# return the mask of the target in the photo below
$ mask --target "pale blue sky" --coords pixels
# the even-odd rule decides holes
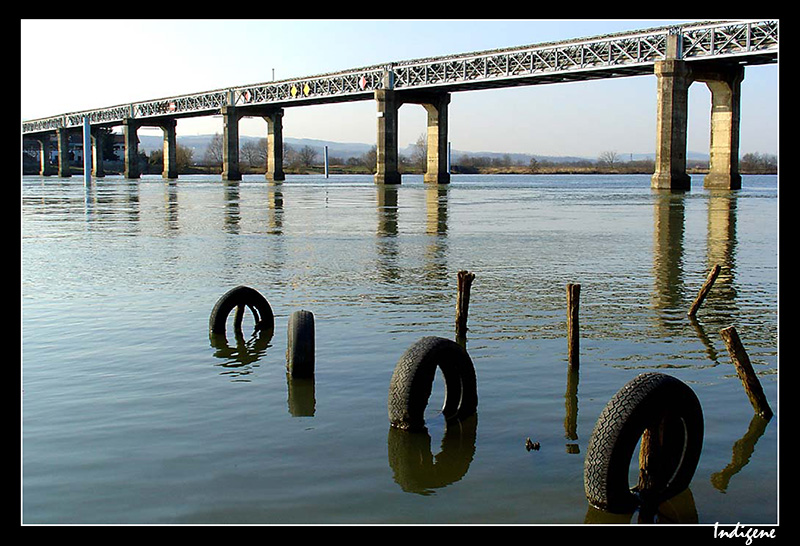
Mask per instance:
[[[71,20],[21,20],[21,117],[25,119],[267,81],[294,78],[407,59],[533,44],[692,21],[685,19],[643,20],[240,20]],[[652,153],[655,147],[656,76],[639,77],[453,93],[450,106],[450,139],[453,149],[594,157],[603,152]],[[287,108],[284,118],[284,136],[350,142],[375,143],[376,124],[373,100],[339,105]],[[778,153],[778,67],[747,67],[742,89],[741,152]],[[705,84],[697,83],[690,88],[689,151],[708,152],[710,100]],[[400,145],[406,146],[425,131],[425,111],[417,105],[405,105],[400,114]],[[178,121],[178,135],[221,132],[221,119],[211,117]],[[263,137],[264,121],[243,119],[240,133]],[[80,36],[88,37],[82,50]]]

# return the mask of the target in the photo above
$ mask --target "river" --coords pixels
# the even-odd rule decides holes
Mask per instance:
[[[400,187],[378,188],[369,176],[292,176],[275,185],[254,174],[237,183],[223,183],[218,176],[184,176],[170,182],[148,175],[137,181],[111,176],[84,185],[82,178],[23,176],[21,202],[21,365],[22,523],[106,524],[298,523],[303,524],[530,524],[637,523],[637,515],[608,515],[588,506],[582,475],[588,441],[600,412],[616,391],[639,373],[655,371],[673,375],[691,387],[702,404],[705,430],[701,457],[689,488],[663,511],[661,522],[776,524],[778,515],[778,176],[744,176],[742,191],[707,191],[694,175],[691,192],[674,193],[651,191],[648,176],[570,175],[454,176],[450,186],[425,186],[420,176],[405,176]],[[408,440],[389,427],[387,396],[392,371],[405,349],[424,336],[454,337],[457,272],[474,272],[465,346],[477,370],[478,414],[460,426],[455,446],[436,408],[439,378],[426,414],[427,431]],[[245,339],[211,344],[208,317],[217,299],[237,284],[253,287],[268,299],[276,318],[272,338],[248,338],[253,325],[245,322]],[[295,381],[286,375],[287,321],[300,308],[313,312],[315,320],[315,374],[312,381]],[[735,325],[776,416],[767,423],[757,420],[718,331]],[[567,381],[566,283],[580,283],[580,375]],[[723,269],[694,321],[685,315],[714,263]],[[540,449],[525,449],[529,437]]]

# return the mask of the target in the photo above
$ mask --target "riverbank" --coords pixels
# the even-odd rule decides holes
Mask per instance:
[[[470,167],[452,166],[451,173],[455,175],[462,174],[497,175],[536,174],[573,174],[589,175],[596,174],[607,175],[642,174],[653,175],[653,169],[632,167],[624,164],[617,166],[583,165],[560,164],[560,165],[530,167],[526,166],[482,167]],[[357,175],[374,174],[373,170],[364,166],[342,165],[329,165],[328,172],[333,175]],[[284,167],[284,173],[294,175],[317,175],[324,174],[324,166],[312,166],[310,167]],[[221,169],[216,166],[203,166],[195,165],[180,171],[179,175],[204,174],[221,174]],[[777,174],[777,167],[756,172],[748,169],[741,169],[739,174]],[[687,167],[687,174],[708,174],[708,166]],[[242,174],[264,174],[264,169],[246,167],[242,169]],[[38,168],[25,165],[23,169],[23,175],[38,175]],[[151,165],[142,174],[161,174],[161,169]],[[82,165],[73,165],[70,167],[72,175],[80,175],[83,171]],[[401,174],[423,174],[420,169],[406,168],[401,170]],[[120,168],[106,168],[105,173],[109,175],[123,174]]]

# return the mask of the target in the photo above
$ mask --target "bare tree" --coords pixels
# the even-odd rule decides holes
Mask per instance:
[[[424,133],[417,138],[416,142],[412,145],[410,161],[411,165],[412,166],[419,169],[423,172],[425,172],[427,165],[427,135]]]
[[[298,152],[298,164],[305,167],[309,167],[315,164],[318,154],[317,150],[310,146],[306,145],[301,148]]]
[[[605,151],[600,154],[598,158],[598,162],[608,167],[614,167],[619,160],[617,152],[612,151]]]
[[[204,160],[208,165],[221,165],[223,161],[223,142],[222,135],[216,133],[210,141],[205,151]]]
[[[250,166],[266,165],[266,138],[262,138],[257,141],[249,140],[243,144],[240,151],[242,160]]]

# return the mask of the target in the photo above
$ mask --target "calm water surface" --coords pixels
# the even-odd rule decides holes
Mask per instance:
[[[82,178],[22,178],[22,518],[24,523],[637,523],[637,515],[611,516],[589,508],[583,490],[583,464],[589,437],[600,411],[621,386],[641,372],[659,371],[676,376],[694,389],[703,407],[706,429],[702,457],[689,490],[675,499],[662,521],[776,524],[778,501],[778,416],[767,423],[756,420],[718,331],[735,325],[778,415],[778,190],[776,176],[745,176],[741,192],[709,192],[695,176],[690,193],[652,192],[647,176],[455,176],[450,186],[429,187],[410,175],[399,188],[381,189],[368,177],[291,177],[276,186],[256,176],[225,184],[216,176],[182,176],[179,180],[103,178],[85,189]],[[396,362],[408,346],[425,335],[453,337],[457,271],[474,271],[467,348],[476,366],[479,400],[477,418],[447,430],[435,412],[437,388],[428,410],[428,432],[410,440],[390,430],[387,412],[388,384]],[[236,285],[253,286],[268,299],[277,317],[271,339],[248,337],[212,345],[208,335],[209,314],[217,298]],[[316,321],[316,375],[312,382],[289,381],[285,366],[287,317],[300,308],[313,311]],[[581,283],[581,358],[579,378],[567,378],[565,285]],[[685,315],[712,265],[724,269],[694,322]],[[524,448],[528,437],[541,444],[537,452]]]

